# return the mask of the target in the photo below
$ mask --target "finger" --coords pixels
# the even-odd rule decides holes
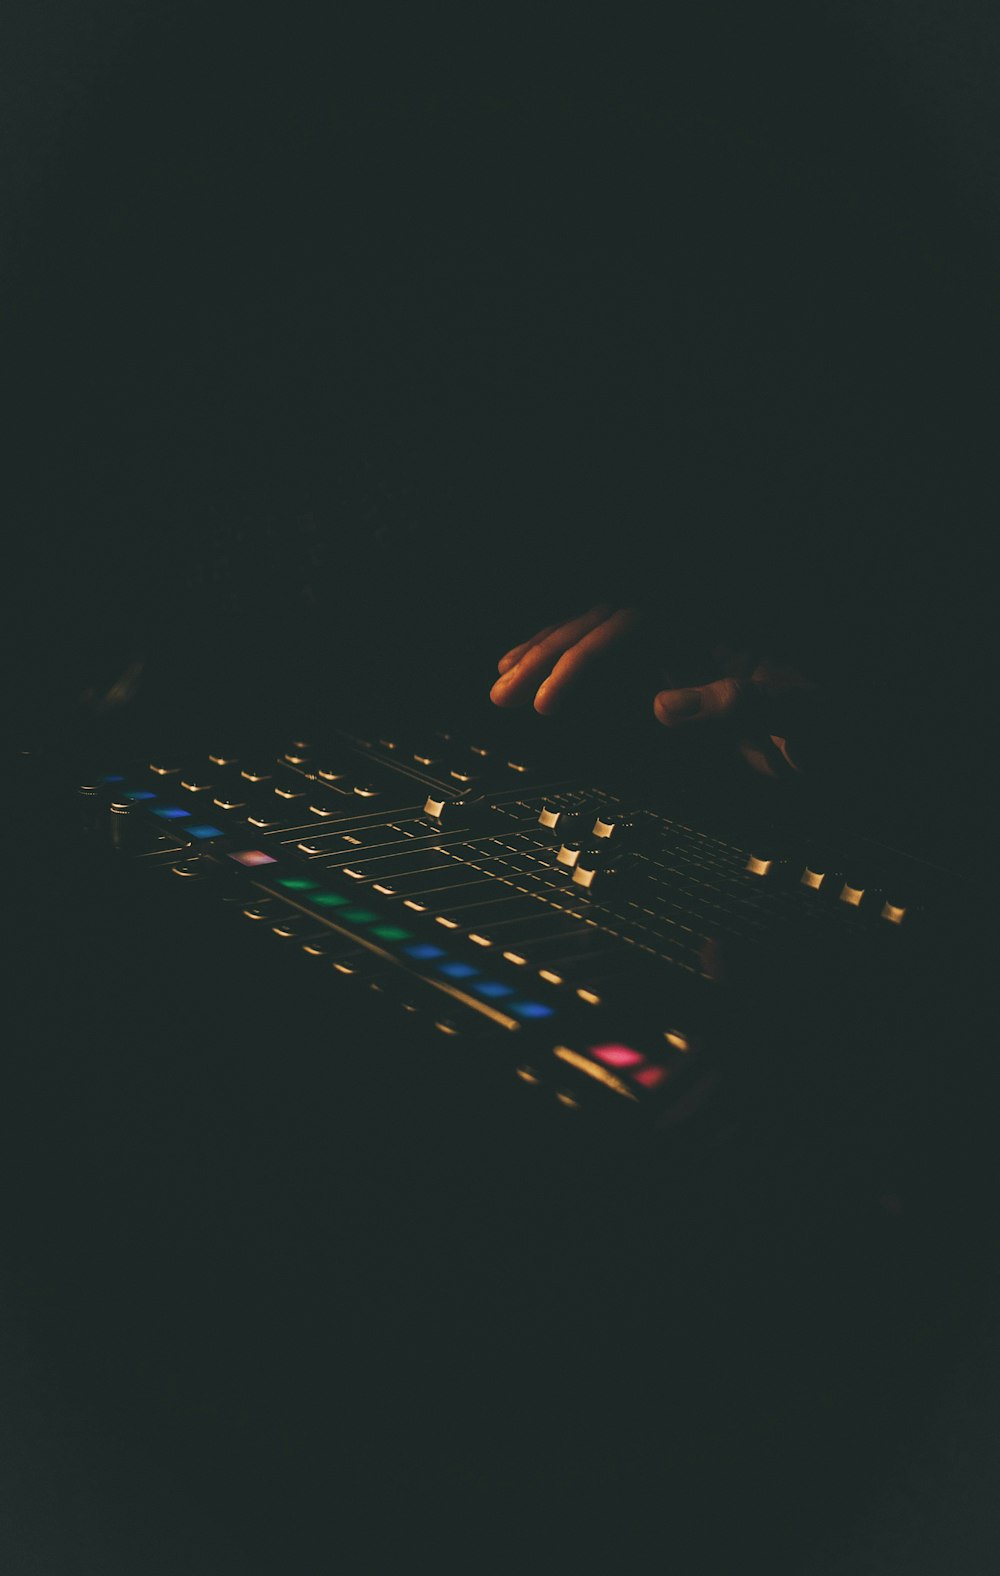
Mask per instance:
[[[621,609],[578,640],[559,658],[548,677],[538,688],[534,702],[535,710],[545,716],[557,708],[568,689],[601,654],[629,633],[639,619],[634,609]]]
[[[685,726],[695,722],[720,722],[732,719],[747,707],[747,698],[752,686],[740,679],[726,677],[704,685],[683,689],[670,689],[659,692],[654,699],[654,713],[661,724],[668,727]]]
[[[497,680],[491,691],[491,698],[496,705],[511,706],[523,703],[548,673],[561,654],[592,629],[602,623],[611,610],[609,605],[601,603],[576,619],[563,623],[527,651],[512,668]]]
[[[560,626],[556,624],[550,624],[525,641],[514,647],[501,657],[498,663],[498,671],[502,675],[515,665],[526,652]]]

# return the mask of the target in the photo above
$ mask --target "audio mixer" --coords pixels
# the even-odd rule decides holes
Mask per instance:
[[[108,761],[79,787],[86,825],[161,890],[199,892],[249,929],[268,934],[330,985],[371,991],[404,1019],[421,1020],[441,1036],[484,1047],[478,1062],[554,1107],[672,1126],[706,1104],[721,1085],[759,1084],[762,1069],[854,1055],[922,1012],[920,986],[948,931],[953,894],[940,871],[855,838],[756,827],[753,833],[709,830],[657,794],[566,775],[452,731],[397,731],[379,737],[333,731],[329,736],[226,744]]]

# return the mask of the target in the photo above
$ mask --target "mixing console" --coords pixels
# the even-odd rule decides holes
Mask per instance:
[[[665,807],[590,782],[568,781],[492,746],[442,733],[365,739],[341,732],[324,741],[300,738],[248,749],[235,745],[114,763],[79,788],[89,828],[107,832],[119,853],[164,883],[203,890],[330,976],[377,992],[407,1014],[424,1014],[441,1034],[485,1042],[526,1086],[568,1110],[597,1106],[670,1124],[699,1106],[720,1081],[801,1050],[804,1024],[813,1050],[843,1040],[844,999],[853,997],[852,1020],[877,1037],[880,1003],[897,1012],[947,922],[945,890],[934,871],[850,839],[817,840],[780,831],[728,837],[697,828]]]

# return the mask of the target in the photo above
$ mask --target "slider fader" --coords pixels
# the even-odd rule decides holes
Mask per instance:
[[[844,1054],[845,1022],[877,1039],[879,1011],[904,999],[948,919],[939,875],[916,862],[849,839],[818,840],[771,830],[751,840],[702,830],[664,806],[595,783],[568,781],[502,751],[446,733],[368,738],[341,733],[245,746],[241,741],[107,764],[79,787],[87,827],[161,882],[215,892],[231,911],[329,975],[330,990],[350,979],[427,1018],[444,1036],[481,1039],[501,1053],[509,1074],[555,1107],[627,1112],[656,1124],[675,1124],[722,1084],[793,1056]]]

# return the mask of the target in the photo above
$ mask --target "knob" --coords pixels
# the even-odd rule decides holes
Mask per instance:
[[[547,831],[557,832],[564,838],[574,835],[585,827],[588,819],[586,811],[578,808],[570,809],[551,803],[545,803],[538,817],[538,825]]]

